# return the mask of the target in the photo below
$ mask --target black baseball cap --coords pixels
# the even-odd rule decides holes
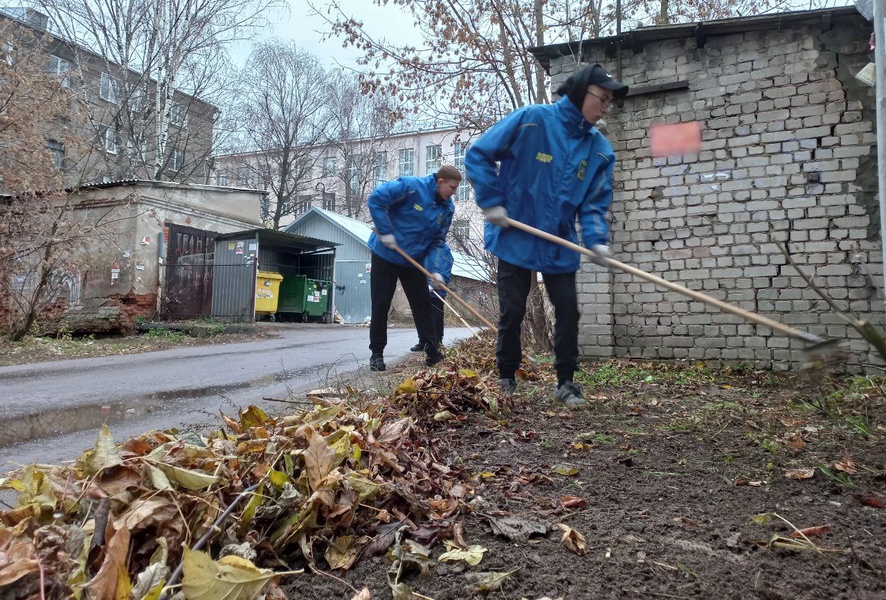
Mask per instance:
[[[581,108],[589,85],[596,85],[606,89],[612,90],[614,98],[624,98],[629,90],[629,86],[616,80],[599,62],[585,67],[574,73],[562,84],[557,88],[556,93],[561,96],[568,96],[576,107]]]

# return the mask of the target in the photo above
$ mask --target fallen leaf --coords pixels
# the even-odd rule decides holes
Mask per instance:
[[[511,575],[513,571],[509,572],[471,572],[466,574],[467,581],[472,584],[476,592],[486,592],[500,590],[503,584]]]
[[[557,473],[564,476],[574,476],[579,473],[579,469],[575,467],[568,465],[560,464],[552,466],[552,470]]]
[[[487,548],[477,545],[473,545],[463,550],[459,548],[452,543],[452,548],[439,556],[438,560],[445,562],[463,561],[472,566],[479,564],[483,560],[484,553],[488,551]]]
[[[373,600],[369,589],[365,587],[359,592],[353,596],[351,600]]]
[[[772,513],[761,513],[755,515],[751,517],[751,521],[758,525],[764,525],[769,524],[772,520]]]
[[[797,480],[803,480],[813,478],[815,473],[815,468],[804,468],[802,469],[789,469],[785,470],[785,476],[790,479]]]
[[[561,506],[565,508],[584,508],[587,506],[587,502],[584,498],[571,496],[566,496],[561,499]]]
[[[85,470],[88,474],[95,474],[105,468],[122,462],[122,458],[106,424],[100,431],[93,449],[84,453],[85,462],[84,466]]]
[[[861,503],[867,506],[875,508],[882,508],[886,507],[886,502],[884,499],[872,496],[855,495],[854,497]]]
[[[514,517],[506,517],[499,519],[495,519],[487,517],[495,535],[500,535],[506,537],[512,541],[519,543],[524,543],[533,535],[546,535],[548,530],[546,523],[539,521]]]
[[[127,598],[131,590],[131,585],[126,566],[126,561],[129,549],[130,532],[126,527],[112,533],[106,546],[104,560],[97,574],[85,587],[89,598],[94,598],[98,600]]]
[[[567,525],[561,523],[556,525],[564,532],[561,538],[561,543],[563,543],[569,551],[581,556],[587,553],[587,546],[585,537],[575,529]]]
[[[794,538],[811,537],[822,535],[830,531],[830,525],[823,525],[821,526],[815,526],[793,531],[791,532],[790,537]]]
[[[845,451],[843,460],[841,461],[834,462],[833,467],[837,470],[851,475],[857,473],[857,469],[856,465],[847,452]]]
[[[215,562],[207,553],[196,551],[184,546],[182,590],[188,600],[217,600],[221,598],[228,600],[251,600],[257,597],[262,589],[272,577],[283,574],[301,573],[303,571],[294,571],[283,573],[276,573],[268,569],[259,569],[250,561],[233,555],[224,557]]]

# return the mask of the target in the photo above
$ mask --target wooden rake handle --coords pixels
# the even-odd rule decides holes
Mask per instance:
[[[481,315],[472,307],[444,284],[440,281],[439,286],[459,302],[485,325],[490,329],[497,333],[497,328]],[[428,271],[417,261],[410,256],[397,245],[396,251],[427,277],[432,280],[434,279]]]
[[[574,243],[507,217],[507,223],[511,226],[593,258],[612,268],[616,268],[667,289],[676,292],[740,317],[746,320],[767,326],[775,331],[815,344],[824,343],[824,339],[807,332],[796,329],[758,314],[745,310],[702,293],[682,286],[613,259],[599,256],[591,250]]]

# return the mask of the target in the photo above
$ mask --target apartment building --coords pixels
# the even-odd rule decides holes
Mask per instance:
[[[369,193],[380,183],[402,176],[423,176],[433,173],[441,164],[452,164],[464,174],[464,157],[473,134],[450,129],[404,130],[384,137],[351,140],[345,143],[333,142],[318,145],[305,152],[299,180],[292,188],[297,191],[286,199],[285,215],[277,225],[283,229],[314,206],[365,222],[371,220],[366,204]],[[211,183],[221,186],[230,186],[273,191],[275,174],[270,172],[265,155],[246,152],[215,157]],[[453,198],[456,210],[451,230],[452,239],[466,244],[472,241],[481,246],[483,217],[474,201],[472,189],[465,178]],[[267,224],[273,207],[264,206],[262,212]],[[273,202],[273,193],[269,193],[268,203]]]
[[[158,97],[158,84],[138,72],[121,67],[99,54],[52,31],[48,17],[33,9],[0,7],[0,56],[6,69],[36,70],[55,77],[68,96],[71,117],[42,127],[53,162],[63,172],[65,186],[76,187],[87,183],[127,179],[141,179],[207,183],[213,140],[213,125],[219,111],[216,107],[193,96],[177,91],[172,92],[171,102]],[[158,115],[157,106],[167,106],[166,115]],[[158,121],[169,125],[158,128]],[[4,91],[0,84],[0,101]]]

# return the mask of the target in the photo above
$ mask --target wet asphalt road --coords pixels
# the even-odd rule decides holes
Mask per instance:
[[[179,428],[217,423],[220,409],[231,416],[252,403],[272,412],[286,409],[288,405],[262,398],[288,399],[310,390],[334,384],[344,375],[356,372],[369,388],[375,375],[368,368],[368,328],[302,324],[275,326],[277,337],[255,341],[182,348],[139,354],[49,362],[0,368],[0,474],[22,463],[57,463],[74,459],[93,445],[103,422],[108,424],[116,442],[153,429]],[[390,329],[385,356],[388,365],[406,356],[417,337],[414,329]],[[451,328],[446,331],[446,345],[470,335],[467,328]]]

